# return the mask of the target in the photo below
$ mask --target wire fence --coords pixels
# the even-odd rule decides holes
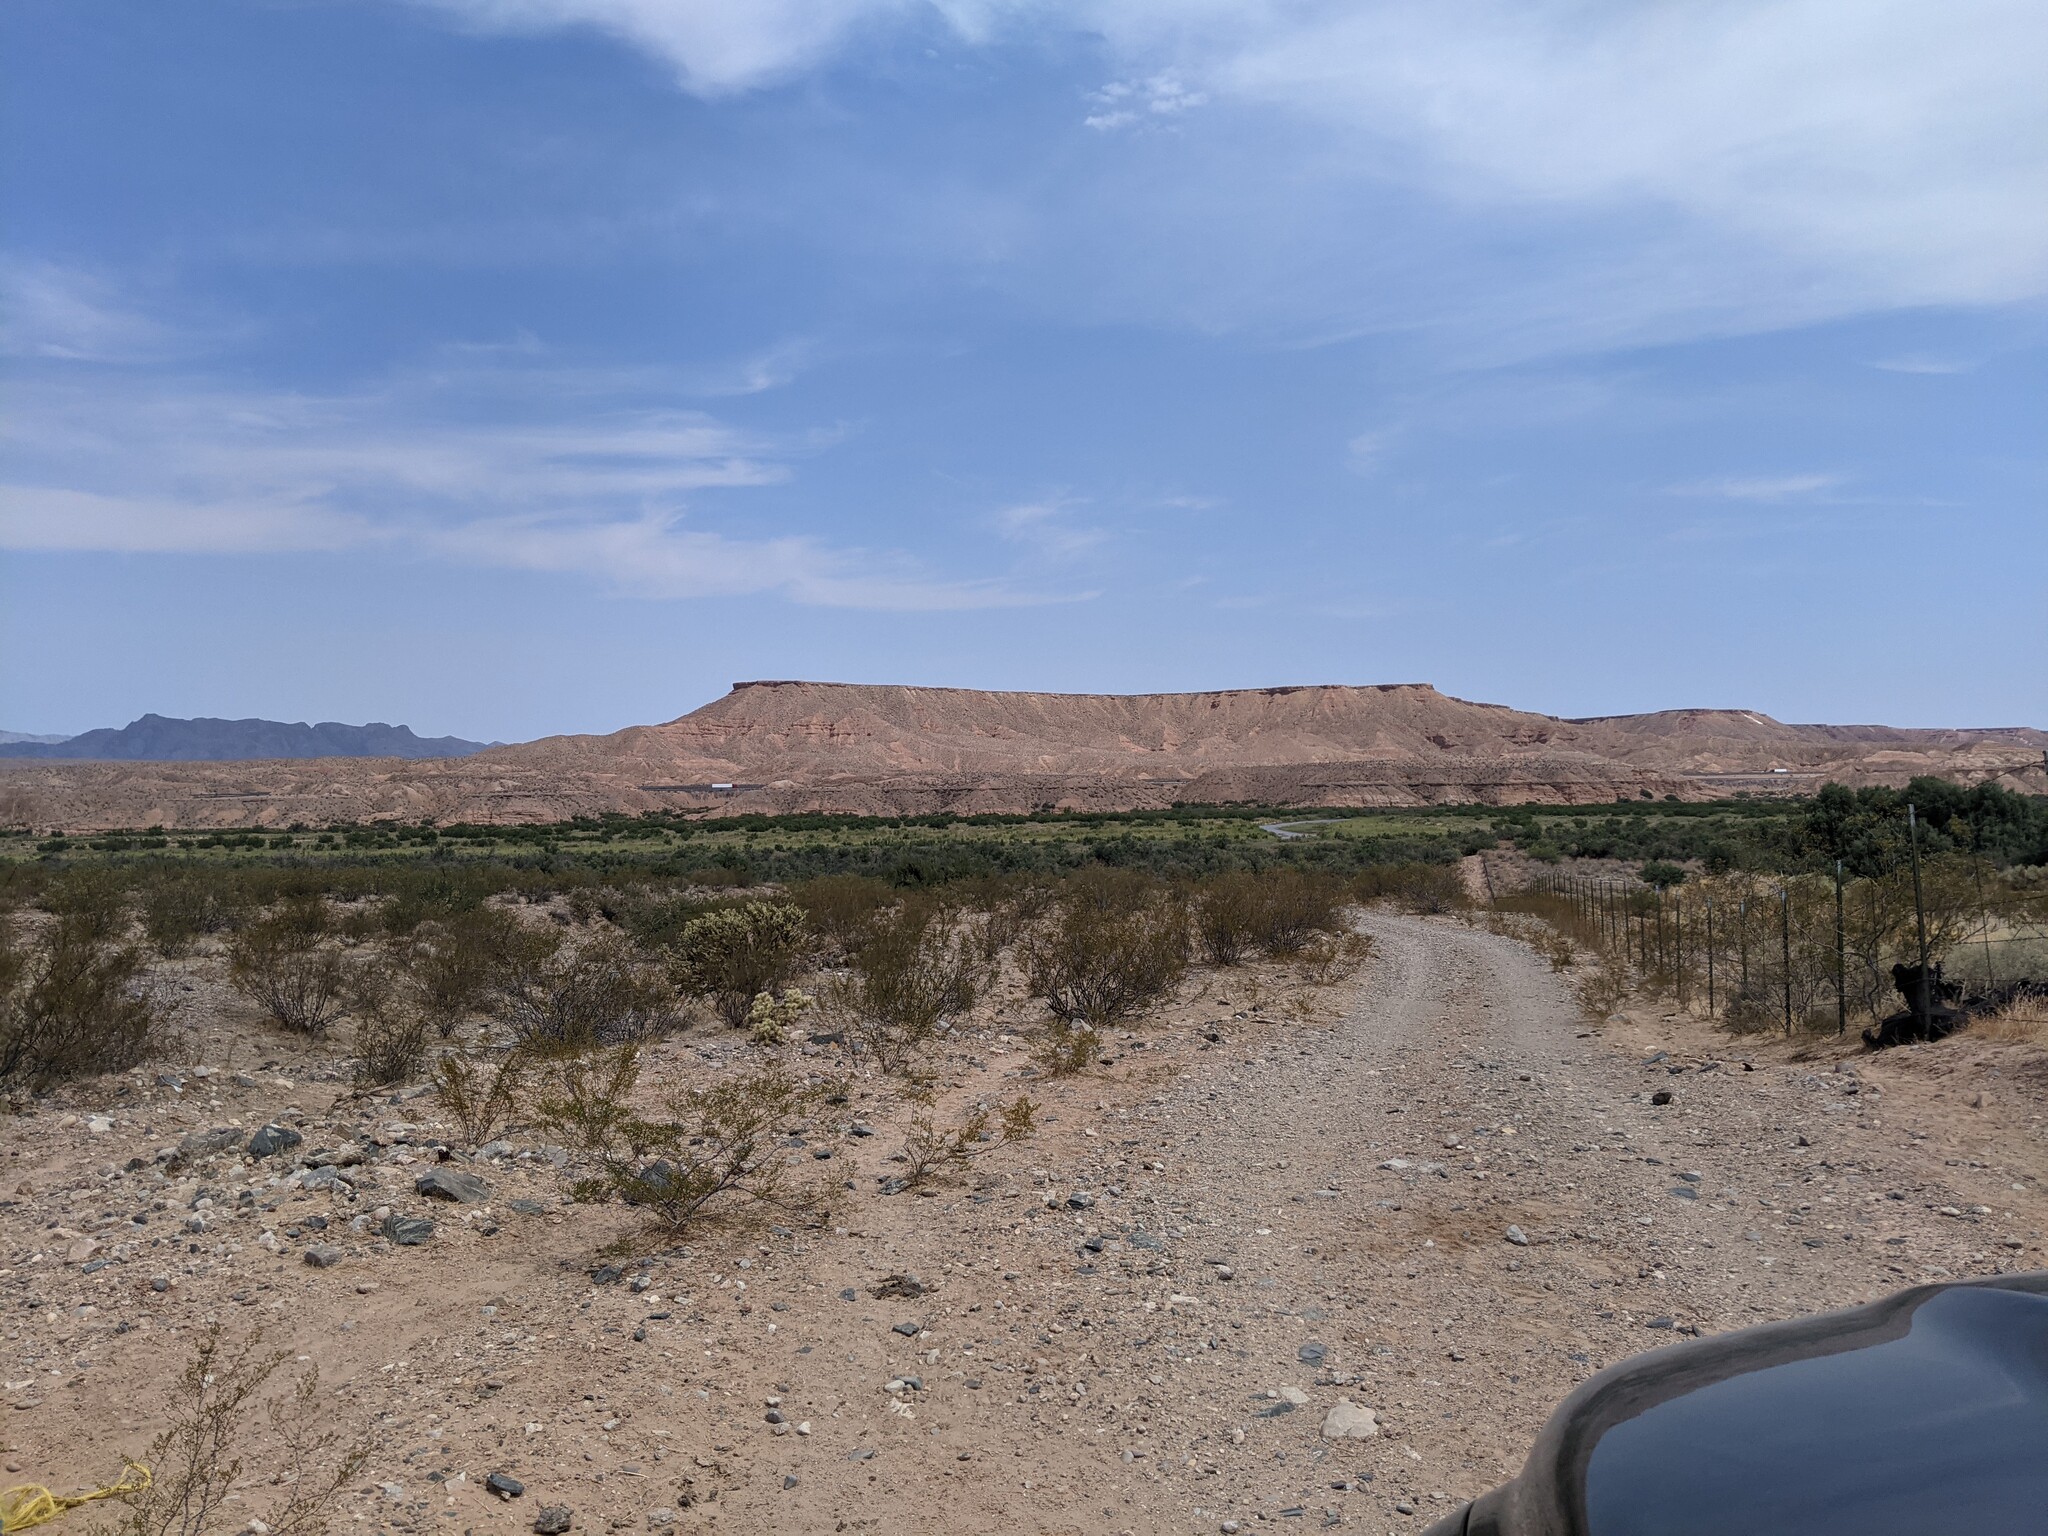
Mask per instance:
[[[1844,1032],[1905,1007],[1895,968],[1928,963],[1972,1005],[1992,1008],[2048,989],[2048,893],[1970,855],[1945,855],[1870,877],[1831,872],[1772,876],[1742,873],[1703,877],[1672,888],[1557,871],[1541,872],[1532,884],[1496,899],[1495,909],[1539,917],[1567,941],[1592,952],[1596,966],[1579,983],[1590,1008],[1635,991],[1665,996],[1682,1008],[1740,1029]]]

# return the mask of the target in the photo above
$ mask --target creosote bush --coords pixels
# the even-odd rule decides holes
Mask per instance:
[[[145,1456],[153,1477],[148,1491],[129,1497],[127,1508],[112,1522],[100,1525],[101,1536],[213,1536],[236,1525],[253,1529],[256,1515],[271,1536],[317,1536],[328,1528],[337,1498],[368,1462],[369,1441],[347,1442],[330,1425],[329,1408],[319,1400],[317,1368],[308,1366],[282,1395],[266,1395],[268,1382],[293,1355],[289,1350],[263,1351],[259,1334],[231,1347],[217,1322],[208,1328],[179,1378],[165,1424]],[[237,1510],[228,1505],[241,1489],[281,1488],[277,1502],[263,1502],[259,1493]],[[259,1439],[267,1441],[264,1463],[252,1467],[245,1461]]]
[[[166,874],[151,881],[140,889],[140,909],[145,937],[164,959],[185,955],[199,936],[221,932],[231,926],[237,914],[216,884],[184,875]]]
[[[558,930],[521,928],[507,932],[495,955],[492,995],[495,1009],[522,1047],[538,1051],[575,1053],[596,1047],[646,1041],[674,1031],[679,1022],[672,991],[654,963],[620,934],[603,932],[579,944],[568,941]]]
[[[84,1075],[126,1070],[145,1060],[158,1044],[164,1011],[148,982],[140,952],[108,935],[108,925],[88,913],[66,912],[29,940],[21,941],[0,918],[0,1083],[24,1082],[36,1087]]]
[[[871,921],[898,899],[900,894],[883,881],[859,875],[831,875],[793,884],[787,892],[789,901],[803,911],[809,931],[824,943],[843,955],[858,944]]]
[[[474,1047],[445,1055],[436,1063],[435,1102],[454,1119],[463,1139],[464,1149],[472,1151],[490,1141],[495,1131],[515,1113],[526,1082],[529,1058],[517,1049],[501,1052]]]
[[[1062,1023],[1084,1022],[1099,1028],[1122,1021],[1164,1000],[1183,979],[1189,960],[1188,914],[1178,896],[1160,883],[1132,873],[1107,869],[1076,874],[1067,884],[1046,915],[1020,940],[1020,959],[1030,989]]]
[[[806,1082],[775,1064],[702,1088],[669,1087],[655,1113],[644,1113],[631,1105],[641,1075],[638,1051],[628,1046],[594,1056],[562,1059],[553,1063],[534,1110],[541,1126],[578,1157],[589,1172],[573,1186],[577,1199],[598,1202],[616,1199],[648,1211],[671,1234],[685,1230],[715,1204],[800,1203],[806,1194],[791,1188],[789,1155],[775,1133],[805,1119],[832,1087]]]
[[[346,987],[348,1010],[354,1016],[355,1074],[358,1083],[377,1086],[412,1082],[424,1070],[430,1027],[428,1018],[406,987],[374,959],[356,964],[349,972]]]
[[[807,928],[802,910],[789,904],[756,901],[699,915],[684,926],[671,948],[670,971],[680,991],[708,999],[719,1016],[733,1028],[743,1027],[757,995],[776,990],[790,979],[803,955]]]
[[[1377,866],[1362,871],[1351,878],[1353,896],[1360,901],[1386,900],[1418,915],[1439,915],[1466,911],[1472,904],[1461,873],[1456,865],[1412,862]]]
[[[317,906],[289,903],[282,909],[254,920],[235,934],[229,945],[229,980],[234,989],[262,1008],[281,1027],[316,1038],[323,1037],[345,1008],[348,976],[340,956],[326,937],[327,925]]]
[[[885,1187],[890,1194],[915,1189],[948,1172],[962,1167],[977,1157],[1029,1137],[1035,1129],[1036,1103],[1021,1095],[1006,1105],[974,1104],[952,1126],[942,1126],[927,1105],[914,1114],[904,1148],[897,1156],[906,1168]]]
[[[1255,953],[1280,958],[1300,953],[1315,936],[1339,933],[1345,925],[1344,912],[1349,896],[1343,882],[1335,876],[1288,869],[1260,872],[1236,871],[1217,876],[1196,886],[1191,904],[1194,928],[1204,957],[1211,965],[1232,966]]]
[[[849,949],[847,974],[834,979],[827,992],[849,1050],[893,1074],[912,1067],[947,1022],[971,1010],[983,985],[987,962],[976,930],[960,913],[928,896],[910,896],[871,916]]]
[[[446,1040],[466,1016],[480,1010],[490,996],[497,962],[508,948],[519,944],[519,921],[503,909],[482,906],[418,924],[402,953],[402,964],[415,1002],[437,1033]]]

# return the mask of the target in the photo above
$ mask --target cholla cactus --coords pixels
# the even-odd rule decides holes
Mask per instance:
[[[788,1030],[814,1005],[814,998],[800,989],[788,988],[777,998],[773,993],[764,991],[755,996],[746,1020],[753,1041],[762,1044],[780,1044],[786,1039]]]

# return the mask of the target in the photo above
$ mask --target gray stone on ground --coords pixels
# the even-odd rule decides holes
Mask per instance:
[[[442,1199],[463,1203],[482,1203],[490,1198],[490,1186],[480,1177],[460,1170],[446,1167],[434,1167],[420,1174],[415,1181],[416,1192],[425,1197]]]
[[[562,1536],[571,1530],[573,1523],[573,1510],[567,1506],[550,1505],[541,1507],[535,1518],[532,1529],[539,1536]]]
[[[320,1268],[334,1267],[344,1259],[344,1250],[337,1246],[325,1244],[315,1244],[304,1251],[303,1262],[310,1266]]]
[[[243,1133],[239,1128],[230,1126],[190,1132],[181,1138],[176,1147],[173,1160],[181,1164],[192,1162],[234,1147],[242,1141]]]
[[[507,1500],[522,1496],[525,1490],[524,1483],[502,1472],[493,1472],[485,1479],[485,1485],[488,1490]]]
[[[1507,1242],[1515,1246],[1526,1247],[1530,1245],[1530,1239],[1518,1225],[1508,1225],[1504,1235]]]
[[[433,1236],[435,1229],[434,1223],[426,1218],[409,1216],[393,1213],[385,1218],[379,1230],[386,1239],[400,1246],[417,1246],[425,1243]]]
[[[1348,1398],[1341,1398],[1328,1410],[1320,1433],[1324,1439],[1369,1439],[1378,1434],[1375,1412],[1371,1408],[1356,1404]]]
[[[247,1150],[252,1157],[261,1159],[300,1145],[303,1139],[300,1133],[292,1127],[271,1123],[260,1128],[248,1139]]]

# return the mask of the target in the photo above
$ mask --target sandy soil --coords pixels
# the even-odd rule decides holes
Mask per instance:
[[[488,1204],[451,1207],[413,1193],[440,1136],[427,1099],[358,1100],[318,1055],[289,1052],[195,996],[214,1070],[174,1091],[147,1073],[5,1124],[0,1280],[8,1470],[64,1487],[104,1481],[162,1417],[165,1389],[208,1319],[267,1335],[320,1365],[330,1419],[375,1447],[336,1524],[445,1533],[528,1530],[542,1505],[569,1505],[576,1530],[1133,1532],[1322,1527],[1406,1531],[1515,1472],[1533,1430],[1577,1380],[1616,1359],[1678,1339],[1867,1298],[1924,1279],[2041,1267],[2048,1155],[2043,1052],[1959,1039],[1873,1058],[1846,1047],[1730,1039],[1694,1021],[1644,1012],[1591,1030],[1543,963],[1514,942],[1453,921],[1371,914],[1377,957],[1353,983],[1289,991],[1275,972],[1229,973],[1127,1041],[1101,1074],[1051,1085],[1032,1078],[1022,1042],[991,1030],[949,1062],[949,1097],[1032,1091],[1047,1123],[930,1197],[881,1195],[906,1107],[873,1081],[796,1153],[838,1196],[822,1227],[727,1223],[594,1281],[608,1244],[637,1231],[629,1212],[565,1204],[563,1182],[530,1136],[508,1157],[468,1166],[491,1185]],[[190,1130],[297,1119],[304,1144],[260,1163],[229,1152],[168,1172],[153,1159]],[[351,1145],[363,1153],[351,1192],[306,1192],[286,1176],[305,1154]],[[437,1220],[425,1246],[398,1249],[351,1223],[386,1206]],[[1325,1417],[1342,1398],[1375,1410],[1373,1438],[1324,1439]],[[663,1048],[675,1067],[748,1049],[706,1032]],[[237,1509],[259,1517],[278,1490],[253,1474]],[[526,1485],[510,1502],[484,1491],[492,1471]],[[333,1268],[303,1262],[315,1241],[345,1250]]]

